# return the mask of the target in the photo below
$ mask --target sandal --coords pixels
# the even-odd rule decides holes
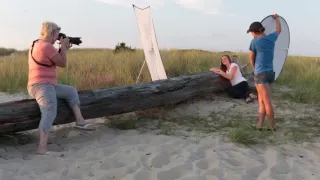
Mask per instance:
[[[87,127],[93,124],[87,124],[79,125],[81,124],[76,124],[75,127],[76,128],[83,130],[87,130],[90,131],[95,130],[95,128],[91,128]]]
[[[41,153],[37,151],[36,154],[39,155],[47,155],[51,153],[51,151],[41,152]]]
[[[249,96],[250,98],[255,99],[258,97],[252,93],[250,93]]]
[[[246,103],[252,102],[254,100],[250,97],[248,97],[245,99]]]

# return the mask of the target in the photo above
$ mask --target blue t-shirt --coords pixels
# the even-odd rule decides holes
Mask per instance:
[[[274,51],[275,43],[278,37],[278,33],[276,31],[266,36],[265,36],[252,39],[249,49],[255,53],[255,66],[254,73],[257,74],[262,72],[273,71],[274,71],[273,66]]]

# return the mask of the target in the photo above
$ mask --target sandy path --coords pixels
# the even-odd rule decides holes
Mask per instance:
[[[151,131],[144,133],[134,130],[121,131],[109,128],[103,124],[104,119],[97,119],[97,131],[91,132],[84,132],[76,130],[67,125],[58,127],[51,133],[50,138],[51,143],[49,147],[53,152],[44,156],[35,155],[34,150],[37,144],[37,132],[31,132],[25,136],[36,137],[33,141],[24,145],[15,146],[5,145],[0,145],[0,180],[32,180],[67,180],[72,179],[95,180],[169,180],[173,179],[182,180],[213,180],[262,179],[299,179],[320,180],[320,142],[297,144],[287,144],[275,147],[269,146],[256,145],[249,148],[228,142],[226,138],[219,135],[213,134],[201,138],[193,137],[184,137],[157,135]],[[214,102],[203,101],[192,105],[181,105],[174,110],[175,113],[182,111],[187,112],[198,111],[202,106],[201,115],[213,111],[219,112],[223,115],[227,109],[235,105],[229,100],[224,102],[223,98]],[[1,102],[22,99],[23,95],[13,97],[0,93]],[[220,103],[218,109],[216,103]]]

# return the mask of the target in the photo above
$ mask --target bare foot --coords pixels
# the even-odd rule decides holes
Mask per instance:
[[[49,152],[47,148],[38,147],[37,152],[37,154],[41,155],[45,155],[46,154]]]

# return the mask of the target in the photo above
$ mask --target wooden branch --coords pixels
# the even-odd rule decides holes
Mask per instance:
[[[204,95],[208,93],[216,93],[223,92],[230,86],[230,82],[222,77],[211,72],[206,72],[171,78],[167,80],[162,80],[119,87],[81,91],[79,92],[79,96],[81,104],[81,110],[85,119],[97,118],[112,115],[124,113],[151,108],[159,106],[178,103],[189,99],[199,95]],[[38,128],[41,114],[38,105],[34,99],[27,99],[23,100],[10,102],[0,104],[0,134],[10,133],[29,130]],[[74,117],[71,110],[68,106],[66,102],[62,100],[58,100],[58,110],[54,125],[74,122]]]
[[[241,65],[241,69],[243,69],[247,67],[250,63],[248,63],[242,66]]]

